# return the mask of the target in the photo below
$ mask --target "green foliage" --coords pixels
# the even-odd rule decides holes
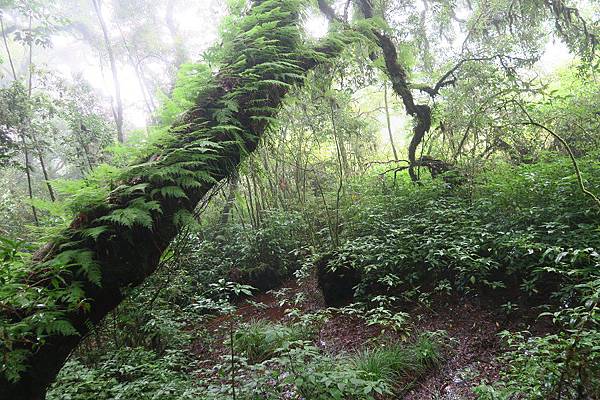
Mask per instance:
[[[284,212],[274,211],[265,216],[262,226],[256,229],[250,227],[232,223],[224,227],[215,228],[214,234],[206,235],[205,239],[198,242],[182,261],[182,267],[193,269],[192,274],[196,276],[196,282],[200,285],[204,282],[213,282],[224,276],[252,286],[265,291],[274,288],[285,279],[292,276],[293,272],[300,268],[307,254],[304,248],[305,239],[308,235],[308,228],[300,213],[296,212]]]
[[[246,145],[256,141],[257,129],[247,121],[240,120],[239,109],[242,104],[245,111],[268,121],[277,111],[272,96],[280,97],[302,77],[304,70],[298,64],[302,51],[298,22],[300,2],[265,1],[256,4],[248,14],[238,21],[234,38],[227,43],[218,77],[207,67],[184,65],[179,85],[175,90],[176,99],[165,106],[164,119],[173,120],[180,109],[191,106],[190,101],[198,96],[204,101],[213,101],[212,106],[202,110],[193,109],[177,122],[168,135],[161,135],[138,152],[141,158],[133,166],[117,170],[110,168],[90,173],[89,178],[77,183],[67,183],[72,194],[71,202],[64,208],[78,215],[79,222],[53,240],[59,251],[48,261],[39,264],[4,261],[6,272],[0,278],[2,285],[0,301],[10,311],[2,316],[2,354],[4,360],[12,360],[10,365],[2,365],[2,373],[15,380],[25,367],[12,365],[16,361],[23,361],[16,344],[33,343],[32,348],[43,345],[46,335],[72,335],[76,333],[66,317],[68,311],[88,309],[89,304],[79,276],[98,286],[101,281],[100,271],[90,251],[77,249],[83,238],[96,240],[102,235],[117,232],[126,239],[132,231],[140,228],[152,230],[166,205],[175,212],[181,208],[191,212],[194,206],[189,199],[204,195],[217,181],[229,173],[231,166],[219,157],[246,153]],[[14,321],[4,315],[19,315]],[[88,212],[99,217],[88,220]],[[19,117],[20,113],[11,113],[12,118]]]
[[[547,89],[548,93],[544,98],[535,105],[535,113],[540,115],[539,119],[547,121],[550,127],[556,132],[560,132],[561,136],[568,142],[572,150],[579,156],[595,151],[599,148],[598,137],[593,133],[600,128],[600,122],[592,104],[599,94],[600,88],[599,84],[589,84],[596,81],[592,77],[598,71],[588,69],[579,64],[575,64],[567,68],[563,68],[557,71]]]
[[[281,355],[282,362],[293,372],[289,380],[297,386],[299,392],[304,398],[319,399],[373,399],[383,394],[392,394],[400,381],[407,384],[438,365],[442,360],[442,351],[443,341],[440,333],[425,333],[416,339],[415,343],[403,344],[388,344],[378,348],[365,350],[354,356],[332,358],[319,355],[317,349],[307,344],[299,346],[293,342],[282,348]]]
[[[392,332],[401,338],[405,338],[409,331],[408,321],[411,319],[409,314],[398,310],[398,299],[392,296],[378,295],[371,298],[366,303],[360,302],[351,304],[340,309],[341,313],[358,317],[364,320],[367,326],[375,326],[381,328],[381,335],[388,331]]]
[[[0,168],[13,164],[20,151],[47,161],[66,179],[51,182],[62,201],[30,200],[42,214],[42,223],[53,223],[54,258],[36,264],[22,242],[0,238],[0,342],[2,375],[13,382],[26,370],[28,357],[52,335],[79,335],[66,316],[70,313],[85,313],[93,304],[82,288],[102,285],[101,268],[91,250],[99,240],[132,240],[140,230],[159,230],[159,223],[194,232],[193,249],[174,246],[162,257],[161,268],[166,269],[140,289],[121,288],[132,296],[85,343],[89,351],[68,364],[48,398],[222,398],[233,394],[233,387],[214,381],[195,388],[190,360],[177,351],[189,347],[190,330],[210,315],[234,313],[232,300],[251,293],[248,284],[264,291],[275,287],[304,266],[308,271],[310,253],[336,247],[331,269],[349,265],[361,274],[357,294],[362,302],[341,310],[402,338],[408,338],[410,315],[397,309],[399,305],[455,294],[499,299],[507,312],[546,305],[554,325],[548,334],[505,333],[510,351],[501,359],[508,367],[500,384],[481,388],[482,392],[538,398],[598,396],[597,321],[599,251],[597,213],[579,192],[567,160],[544,161],[543,149],[557,147],[515,118],[515,99],[544,97],[531,110],[562,132],[582,159],[585,182],[593,190],[600,188],[598,180],[596,86],[587,84],[593,76],[566,74],[557,90],[519,77],[519,71],[539,57],[545,44],[549,15],[572,49],[584,44],[576,33],[583,20],[559,1],[551,12],[539,4],[474,1],[465,22],[456,16],[459,5],[440,3],[422,10],[410,3],[375,2],[375,18],[345,26],[331,23],[335,32],[317,44],[304,38],[298,23],[305,1],[233,1],[220,31],[223,42],[204,53],[204,63],[182,63],[170,98],[164,95],[155,119],[161,123],[104,152],[113,140],[110,119],[89,85],[77,77],[72,84],[40,71],[32,96],[19,81],[0,90]],[[236,373],[236,364],[245,373],[265,376],[239,382],[239,399],[279,399],[291,394],[310,399],[373,399],[392,392],[398,382],[417,378],[440,363],[442,346],[435,335],[423,335],[413,343],[366,350],[355,357],[325,355],[311,343],[308,326],[323,317],[292,309],[286,316],[301,320],[297,326],[258,322],[244,326],[232,336],[233,356],[216,367],[222,379]],[[374,29],[402,39],[396,54],[410,81],[431,81],[456,65],[446,40],[455,28],[470,32],[461,52],[466,57],[499,54],[454,70],[434,108],[434,126],[422,148],[463,163],[442,182],[393,186],[384,174],[360,180],[377,150],[378,116],[357,101],[367,85],[376,93],[374,67],[385,68],[381,59],[369,64],[363,60],[376,56]],[[262,143],[260,157],[246,160],[232,206],[236,211],[210,215],[197,224],[195,204],[257,144],[259,133],[270,128],[280,136]],[[16,30],[16,42],[48,46],[51,30],[62,21],[41,1],[5,1],[7,6],[36,20],[36,29]],[[306,65],[327,60],[351,42],[357,46],[317,71],[302,92],[294,87],[304,80]],[[134,9],[147,20],[147,1],[114,3],[119,23]],[[149,34],[127,25],[123,39],[129,57],[138,57],[137,37]],[[2,234],[23,226],[13,212],[2,211]],[[491,171],[476,175],[481,159],[496,161],[505,159],[520,165],[489,164]],[[17,211],[19,201],[2,192],[0,206]],[[279,108],[280,98],[290,91],[297,95]],[[42,183],[35,161],[29,170]],[[0,183],[8,187],[16,180],[10,175]],[[236,221],[223,225],[223,215]],[[137,65],[143,81],[142,61]]]
[[[443,332],[424,333],[409,345],[397,343],[389,344],[384,344],[379,347],[365,350],[353,357],[352,362],[353,368],[363,372],[366,378],[386,382],[392,387],[396,381],[410,380],[420,376],[430,369],[438,367],[443,360]]]
[[[597,347],[600,337],[597,321],[592,328],[580,329],[533,337],[527,332],[510,333],[505,331],[502,336],[506,339],[510,351],[499,358],[508,366],[503,372],[502,381],[493,385],[484,385],[476,389],[483,399],[509,399],[515,396],[524,396],[528,399],[536,400],[565,398],[569,399],[584,398],[596,398],[600,393],[600,382],[596,372],[600,366],[600,360]]]
[[[18,148],[17,138],[15,134],[19,134],[27,117],[28,113],[27,97],[26,88],[19,82],[14,82],[9,86],[0,90],[0,167],[5,167],[13,163],[13,158]]]
[[[502,380],[492,385],[483,385],[477,388],[483,399],[508,399],[513,397],[526,395],[526,399],[595,398],[600,395],[600,381],[597,372],[600,367],[600,355],[598,348],[600,337],[599,299],[600,291],[600,279],[596,279],[576,285],[581,299],[580,303],[576,303],[553,312],[542,313],[541,316],[550,317],[560,330],[544,335],[533,335],[528,332],[502,332],[501,337],[505,340],[508,351],[499,358],[507,366],[502,372]]]
[[[75,360],[69,361],[62,370],[56,382],[47,394],[47,400],[87,400],[91,398],[102,400],[125,399],[156,400],[172,400],[197,399],[200,391],[189,372],[190,366],[190,358],[181,351],[170,351],[163,357],[157,357],[153,352],[140,348],[126,348],[121,350],[112,351],[102,356],[93,369]]]
[[[170,96],[161,95],[161,108],[158,114],[163,125],[167,126],[176,123],[179,118],[194,105],[200,92],[210,83],[213,76],[209,66],[205,64],[195,63],[181,65],[178,72],[175,86]]]
[[[347,263],[360,270],[363,278],[358,290],[359,294],[378,292],[413,298],[421,292],[451,291],[505,294],[510,289],[518,289],[523,297],[537,302],[567,300],[577,295],[574,285],[593,279],[596,262],[595,249],[599,244],[595,238],[597,212],[579,191],[574,175],[564,175],[568,168],[567,159],[558,162],[516,167],[497,167],[495,172],[482,176],[474,193],[468,187],[444,188],[444,184],[433,184],[417,190],[402,187],[403,194],[377,194],[365,197],[350,209],[351,223],[346,233],[348,239],[338,251],[338,259],[331,263],[332,268]],[[588,179],[596,178],[597,162],[591,161],[583,164]],[[588,185],[598,187],[597,182],[589,180]],[[411,208],[413,204],[420,204],[418,209]],[[498,213],[506,217],[497,218]]]
[[[377,394],[390,393],[386,382],[363,378],[364,373],[353,368],[347,359],[341,357],[337,358],[321,354],[318,348],[306,341],[283,342],[283,346],[277,349],[278,357],[272,358],[266,363],[247,365],[244,358],[238,358],[236,362],[240,368],[239,373],[251,375],[253,379],[240,382],[236,390],[236,396],[245,400],[273,400],[286,398],[282,396],[299,396],[312,399],[344,399],[373,400]],[[231,388],[221,382],[207,386],[207,399],[214,399],[232,395]],[[217,367],[221,376],[227,376],[230,372],[226,358]]]
[[[250,363],[260,363],[269,359],[275,356],[277,350],[283,347],[288,343],[301,340],[307,340],[310,336],[304,327],[297,325],[287,326],[276,324],[264,320],[260,320],[240,326],[234,337],[234,348],[236,352],[244,355]]]
[[[540,315],[540,319],[551,320],[554,329],[544,336],[508,332],[504,335],[510,350],[500,360],[506,368],[500,384],[478,388],[483,398],[512,398],[519,395],[530,399],[593,397],[598,396],[597,363],[597,317],[599,266],[597,227],[598,211],[580,191],[567,159],[555,160],[520,166],[495,165],[494,170],[478,176],[473,185],[428,184],[416,189],[402,185],[397,189],[369,192],[349,209],[345,241],[330,264],[331,269],[349,264],[360,272],[361,282],[357,288],[357,296],[373,301],[383,294],[405,300],[427,302],[433,296],[446,296],[452,293],[479,295],[499,303],[508,301],[510,309],[544,305],[549,311]],[[586,183],[596,191],[600,185],[597,159],[580,159]]]
[[[159,213],[161,212],[160,203],[153,201],[146,201],[141,198],[136,198],[138,199],[131,200],[128,207],[114,210],[108,215],[97,219],[98,223],[105,221],[131,228],[135,225],[138,225],[148,229],[152,229],[153,221],[153,212]]]
[[[6,311],[0,317],[2,343],[0,345],[3,360],[0,366],[0,372],[11,381],[18,381],[20,374],[28,368],[24,363],[31,351],[44,344],[47,337],[54,335],[70,336],[79,334],[66,317],[67,313],[74,310],[85,311],[90,305],[82,288],[83,284],[77,277],[99,285],[100,281],[99,270],[90,252],[83,251],[67,250],[59,253],[56,258],[32,266],[30,253],[25,252],[24,243],[1,238],[0,243],[0,269],[4,272],[0,276],[0,303]],[[23,313],[28,316],[19,320],[9,319],[15,313]],[[22,348],[24,342],[33,344],[30,351]],[[45,282],[46,286],[40,286],[38,282]]]
[[[373,400],[379,395],[392,393],[390,383],[376,377],[367,375],[362,371],[351,367],[347,360],[318,355],[316,348],[305,344],[304,346],[287,349],[283,359],[286,366],[293,371],[300,369],[290,379],[298,389],[299,393],[304,397],[318,400],[350,398],[360,400]]]

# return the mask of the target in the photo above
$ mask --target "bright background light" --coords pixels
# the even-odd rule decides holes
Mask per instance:
[[[319,13],[312,11],[308,13],[306,18],[303,24],[305,30],[309,36],[315,39],[318,39],[323,37],[328,33],[329,23],[327,19]]]

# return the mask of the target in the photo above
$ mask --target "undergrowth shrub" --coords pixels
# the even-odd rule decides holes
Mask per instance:
[[[367,193],[349,209],[344,242],[337,251],[337,258],[329,261],[330,269],[350,266],[358,271],[362,281],[354,288],[358,299],[367,299],[380,294],[391,295],[409,301],[427,301],[434,295],[464,295],[477,296],[507,310],[528,310],[532,318],[537,306],[549,310],[538,317],[551,322],[546,334],[506,333],[508,351],[502,359],[505,369],[499,384],[478,388],[482,398],[571,399],[599,397],[597,304],[600,296],[600,262],[599,209],[581,191],[569,160],[554,159],[532,164],[515,166],[501,165],[476,177],[471,185],[449,185],[442,181],[427,183],[417,188],[405,185]],[[600,190],[600,163],[595,159],[579,160],[586,187],[595,193]]]
[[[600,309],[598,305],[600,297],[600,278],[592,282],[578,285],[584,302],[576,306],[564,307],[557,311],[542,314],[550,317],[559,329],[546,335],[536,335],[529,332],[511,332],[505,331],[501,333],[509,351],[501,356],[501,362],[507,367],[502,370],[502,380],[491,385],[483,385],[477,388],[482,400],[500,400],[516,398],[537,399],[593,399],[600,398],[600,348]]]
[[[533,310],[533,306],[544,306],[548,313],[540,316],[553,323],[547,334],[512,333],[504,336],[509,352],[500,360],[505,369],[500,383],[478,388],[482,399],[554,399],[599,398],[598,304],[600,297],[600,238],[597,233],[599,213],[579,190],[567,159],[549,162],[517,166],[502,165],[475,178],[473,185],[450,185],[440,180],[418,186],[406,183],[385,187],[371,182],[360,190],[348,190],[352,198],[344,212],[339,248],[325,252],[326,266],[336,271],[353,270],[360,279],[350,285],[363,307],[350,307],[368,322],[403,335],[409,315],[395,311],[402,302],[428,301],[434,296],[467,295],[509,304],[512,311]],[[115,350],[108,345],[89,358],[84,357],[67,365],[50,398],[83,399],[100,392],[96,398],[119,398],[114,388],[121,384],[129,398],[146,399],[153,391],[168,390],[162,398],[186,398],[197,390],[188,380],[189,370],[170,367],[164,363],[175,350],[188,347],[190,340],[184,326],[197,318],[205,318],[201,299],[207,300],[215,311],[221,304],[206,298],[211,287],[222,280],[233,280],[265,290],[275,287],[308,262],[308,228],[302,216],[294,211],[269,212],[258,229],[233,223],[220,227],[204,226],[191,242],[191,246],[164,271],[152,276],[147,284],[136,290],[111,322],[118,325]],[[240,328],[234,336],[237,398],[248,400],[280,399],[295,395],[310,399],[373,399],[382,394],[397,391],[396,382],[408,383],[440,364],[443,346],[437,336],[423,336],[413,344],[371,349],[353,357],[327,355],[307,341],[311,334],[299,326],[288,326],[260,321]],[[221,382],[231,376],[230,356],[217,366],[219,380],[199,383],[203,395],[189,398],[221,399],[231,396],[231,388]],[[596,193],[600,187],[600,171],[596,160],[580,161],[586,185]],[[116,371],[115,359],[131,370],[130,376]],[[376,299],[393,299],[395,307],[379,306]],[[132,347],[132,360],[118,358]]]
[[[234,336],[234,348],[236,352],[244,355],[250,363],[259,363],[267,360],[275,356],[277,349],[281,348],[287,343],[302,340],[310,339],[311,333],[306,327],[296,324],[288,326],[271,322],[264,320],[259,320],[245,324],[238,329]]]
[[[181,266],[189,270],[195,277],[197,286],[201,287],[208,282],[214,282],[220,278],[225,277],[231,281],[252,286],[262,291],[272,289],[291,276],[293,272],[300,268],[307,253],[305,246],[308,228],[301,215],[293,211],[274,211],[265,214],[261,227],[256,228],[233,223],[220,227],[212,227],[205,230],[192,249],[181,262]]]
[[[107,353],[93,366],[87,366],[76,360],[69,361],[61,371],[56,381],[46,396],[48,400],[124,400],[129,399],[152,400],[174,400],[197,399],[200,393],[199,389],[190,373],[190,367],[191,359],[181,351],[170,351],[163,357],[157,357],[153,352],[140,348],[128,348]]]
[[[510,333],[505,331],[503,335],[507,341],[510,351],[501,357],[501,361],[508,366],[503,372],[501,381],[490,386],[482,386],[477,389],[483,399],[489,399],[496,400],[522,397],[533,400],[552,399],[595,399],[600,397],[600,381],[598,374],[600,367],[600,352],[597,347],[600,340],[600,332],[596,329],[587,329],[574,332],[562,332],[541,336],[532,336],[527,332]]]
[[[496,298],[516,299],[529,304],[561,303],[577,297],[576,285],[594,278],[600,238],[596,233],[600,215],[589,199],[580,192],[567,160],[512,167],[500,165],[491,172],[479,176],[474,187],[449,186],[442,181],[428,183],[416,188],[404,184],[393,189],[368,192],[348,209],[344,242],[328,264],[331,270],[351,267],[359,271],[362,278],[356,289],[358,297],[376,293],[390,293],[415,299],[420,293],[449,293],[494,294]],[[587,185],[593,190],[600,187],[600,164],[589,159],[581,164]]]
[[[213,399],[232,397],[233,392],[231,382],[235,381],[236,398],[246,400],[273,400],[301,398],[315,400],[347,399],[356,400],[373,400],[405,390],[412,382],[440,364],[445,344],[444,334],[437,332],[424,333],[412,342],[395,344],[389,343],[384,347],[355,354],[342,353],[337,355],[328,354],[306,339],[305,331],[294,332],[298,327],[262,322],[255,322],[240,330],[236,337],[239,355],[235,357],[235,378],[231,378],[232,366],[230,355],[223,355],[220,363],[216,365],[214,379],[207,384],[204,398]],[[398,386],[398,378],[403,385]]]

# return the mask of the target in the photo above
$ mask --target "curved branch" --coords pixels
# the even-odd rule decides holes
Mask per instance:
[[[576,159],[574,154],[570,146],[564,138],[549,128],[535,121],[527,111],[521,103],[517,102],[516,103],[526,116],[528,120],[524,125],[529,125],[537,127],[544,130],[551,135],[556,139],[563,145],[567,152],[571,161],[576,174],[577,179],[579,187],[582,192],[593,200],[600,210],[600,199],[593,193],[586,188],[584,184],[582,175]]]
[[[327,0],[318,0],[317,2],[319,9],[329,21],[334,21],[343,22],[342,18],[341,18],[337,15],[335,11],[330,5]]]
[[[398,57],[396,48],[391,38],[384,33],[373,28],[372,32],[377,39],[378,44],[383,53],[386,68],[386,72],[392,83],[392,87],[397,95],[401,98],[407,113],[416,119],[416,123],[413,129],[413,136],[408,148],[408,156],[410,163],[408,170],[410,176],[413,181],[418,181],[419,179],[414,167],[417,166],[416,151],[431,126],[431,109],[428,105],[422,104],[416,104],[407,80],[408,74],[404,66],[398,62]],[[369,19],[373,17],[373,8],[370,0],[357,0],[359,7],[365,18]]]

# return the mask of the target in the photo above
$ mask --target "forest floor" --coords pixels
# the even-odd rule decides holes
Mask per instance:
[[[500,366],[496,360],[497,355],[502,351],[498,333],[513,324],[505,318],[499,318],[483,306],[472,300],[464,299],[453,299],[426,307],[418,307],[408,311],[412,319],[412,336],[424,332],[443,331],[447,333],[448,343],[441,366],[416,379],[400,383],[402,389],[392,398],[407,400],[463,400],[476,398],[472,388],[484,381],[493,382],[497,380]],[[254,296],[250,302],[241,302],[234,315],[237,322],[247,322],[264,319],[278,323],[288,323],[286,311],[292,301],[300,296],[304,299],[297,307],[304,313],[327,309],[315,279],[309,279],[300,285],[294,280],[287,281],[278,289]],[[364,348],[382,333],[377,326],[368,326],[363,319],[334,311],[314,338],[314,344],[325,352],[335,355],[355,352]],[[202,366],[208,371],[219,362],[222,355],[229,352],[225,345],[231,316],[222,316],[212,320],[208,327],[212,341],[197,340],[192,349],[201,361]]]

